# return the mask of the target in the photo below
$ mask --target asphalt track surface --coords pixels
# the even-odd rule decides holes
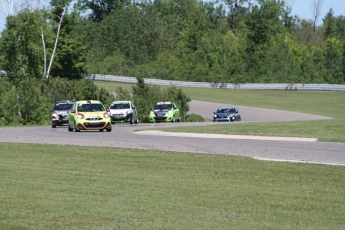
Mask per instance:
[[[196,154],[219,154],[251,157],[260,160],[280,161],[337,165],[345,166],[345,143],[339,143],[317,142],[317,140],[312,138],[285,138],[263,137],[232,135],[199,134],[187,133],[172,133],[157,131],[162,127],[219,125],[225,125],[222,123],[216,123],[211,122],[199,122],[163,123],[147,124],[141,123],[137,125],[123,124],[117,124],[113,126],[112,132],[86,131],[76,132],[68,132],[66,126],[54,128],[49,126],[27,127],[6,127],[0,128],[0,142],[17,143],[28,143],[51,144],[82,146],[95,146],[114,147],[181,152],[186,152]],[[332,118],[308,114],[276,110],[255,108],[242,106],[236,106],[240,112],[242,117],[242,122],[257,122],[307,120],[323,120]],[[190,104],[190,113],[198,114],[211,120],[214,111],[223,104],[209,102],[193,101]],[[141,129],[157,129],[158,130],[140,131]],[[238,123],[229,123],[235,125]]]

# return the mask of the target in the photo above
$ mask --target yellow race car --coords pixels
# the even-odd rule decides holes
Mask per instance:
[[[110,133],[112,129],[111,120],[109,114],[109,110],[105,109],[104,105],[100,101],[94,100],[86,100],[84,101],[76,101],[73,106],[70,112],[68,119],[68,131],[72,131],[74,130],[77,132],[81,130],[96,130],[103,131],[104,129]]]

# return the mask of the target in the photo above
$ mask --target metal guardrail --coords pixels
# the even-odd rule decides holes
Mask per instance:
[[[238,84],[226,83],[195,82],[178,81],[168,80],[162,80],[156,79],[144,78],[144,82],[147,84],[166,86],[172,85],[186,87],[214,88],[232,89],[253,90],[281,90],[316,91],[324,91],[341,92],[345,92],[345,85],[327,84],[286,84],[282,83],[278,84],[249,83]],[[86,77],[93,80],[118,82],[129,83],[137,83],[137,79],[134,77],[116,76],[110,75],[92,74]]]

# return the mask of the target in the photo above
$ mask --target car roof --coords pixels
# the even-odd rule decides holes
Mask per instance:
[[[75,103],[75,100],[59,100],[58,102],[57,100],[55,104],[64,104],[65,103],[70,104],[71,102],[71,104]]]
[[[81,101],[76,101],[77,103],[82,104],[98,104],[96,103],[101,104],[102,104],[100,101],[96,100],[79,100]]]
[[[222,107],[217,108],[219,109],[236,109],[236,107],[234,106],[224,106]]]
[[[172,104],[174,102],[169,101],[165,101],[163,102],[159,102],[155,103],[158,105],[163,104]]]
[[[128,101],[124,100],[125,101],[114,101],[110,104],[117,104],[128,103],[132,103],[132,101]]]

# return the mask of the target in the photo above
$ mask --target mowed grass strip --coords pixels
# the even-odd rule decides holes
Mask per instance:
[[[218,155],[204,155],[142,150],[110,148],[27,144],[0,143],[0,177],[1,181],[0,192],[0,229],[345,229],[345,167],[307,164],[257,161],[250,158]]]
[[[270,136],[310,137],[316,138],[320,141],[331,142],[345,142],[345,93],[341,92],[317,92],[285,90],[286,91],[270,90],[242,90],[207,88],[182,87],[183,91],[194,100],[208,101],[220,103],[224,103],[224,105],[239,105],[299,112],[325,116],[335,118],[331,120],[280,122],[271,122],[243,124],[236,125],[224,124],[224,126],[190,127],[169,128],[159,129],[166,131],[205,133],[228,134]],[[121,86],[131,91],[132,84],[96,81],[96,85],[104,87],[111,91],[115,91],[116,87]],[[242,118],[246,116],[246,114],[241,113]],[[214,111],[210,111],[211,115],[217,108],[214,108]]]

